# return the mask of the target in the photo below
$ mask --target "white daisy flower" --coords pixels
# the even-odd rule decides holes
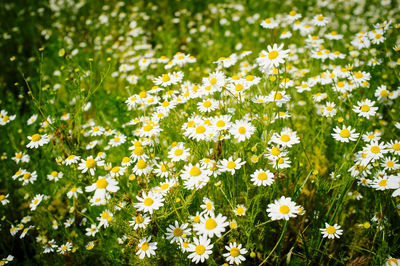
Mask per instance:
[[[46,134],[42,135],[38,134],[35,134],[31,136],[26,137],[31,141],[25,146],[28,148],[37,148],[40,146],[44,146],[42,145],[46,144],[50,142],[50,137],[47,135]]]
[[[359,136],[359,133],[356,133],[354,128],[353,130],[351,127],[352,126],[348,126],[342,125],[342,129],[341,130],[338,126],[334,129],[334,133],[331,134],[335,140],[342,142],[356,141]]]
[[[299,208],[300,206],[296,205],[296,203],[292,201],[290,197],[285,197],[283,196],[279,199],[274,201],[274,203],[270,203],[268,206],[267,213],[268,211],[268,216],[273,220],[279,220],[283,219],[288,220],[291,218],[295,217],[300,213]]]
[[[138,250],[135,255],[139,255],[139,259],[144,259],[146,256],[150,258],[151,256],[156,254],[155,250],[157,249],[157,242],[150,242],[152,237],[150,235],[147,239],[146,237],[139,240],[138,249]]]
[[[196,232],[201,235],[212,238],[214,235],[218,237],[221,237],[222,233],[226,230],[226,228],[229,224],[230,223],[225,220],[228,219],[220,214],[219,213],[216,217],[214,213],[209,214],[211,215],[200,216],[200,222],[193,225]]]
[[[136,196],[136,197],[139,201],[138,203],[134,203],[133,206],[139,211],[143,211],[147,213],[147,212],[151,214],[156,210],[163,206],[163,202],[164,200],[160,193],[156,193],[150,192],[146,194],[146,192],[143,192],[141,196],[142,197]]]
[[[195,237],[193,239],[193,243],[190,243],[188,249],[187,247],[187,251],[191,253],[187,257],[192,260],[192,262],[196,263],[197,265],[200,261],[202,263],[210,257],[208,256],[212,254],[212,252],[213,244],[211,244],[211,240],[209,239],[205,236],[200,236],[199,238]]]
[[[327,223],[325,223],[325,228],[320,229],[321,232],[324,238],[334,239],[335,238],[340,238],[340,235],[342,235],[343,230],[342,230],[340,225],[335,224],[332,226]]]
[[[223,256],[225,257],[229,264],[240,264],[246,260],[244,256],[248,251],[244,248],[242,248],[242,244],[238,244],[235,242],[230,242],[229,245],[225,246],[225,247],[228,252],[229,253],[224,253]]]
[[[274,181],[274,174],[268,170],[257,169],[251,176],[251,180],[255,186],[271,186]]]

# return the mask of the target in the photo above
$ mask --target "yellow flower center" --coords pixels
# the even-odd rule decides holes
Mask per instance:
[[[270,60],[276,59],[278,57],[279,53],[277,51],[273,50],[274,51],[269,52],[268,57]]]
[[[114,140],[114,142],[119,142],[120,140],[120,138],[119,137],[115,137]]]
[[[29,173],[25,173],[23,176],[24,179],[26,180],[30,178],[31,176],[31,174]]]
[[[147,251],[149,249],[149,245],[148,242],[144,242],[141,246],[141,248],[143,251]]]
[[[153,126],[149,124],[149,125],[144,126],[143,130],[147,132],[152,130],[153,128]]]
[[[236,163],[232,161],[231,161],[227,163],[227,168],[230,169],[234,169],[236,167]]]
[[[140,156],[144,154],[144,150],[140,145],[138,148],[137,146],[134,150],[134,154]]]
[[[198,245],[197,247],[196,245],[195,251],[198,255],[202,255],[205,251],[206,249],[204,245]]]
[[[96,161],[94,159],[90,158],[86,161],[86,167],[89,168],[94,168],[96,164]]]
[[[16,153],[16,158],[19,159],[23,158],[22,157],[22,153],[18,153],[17,155]]]
[[[195,223],[199,223],[200,221],[200,217],[199,216],[195,216],[193,219],[193,220]]]
[[[240,250],[238,248],[235,247],[231,248],[230,253],[230,254],[232,257],[236,257],[240,255]]]
[[[217,79],[216,78],[212,78],[210,81],[211,86],[212,85],[215,85],[217,83]]]
[[[360,109],[361,109],[362,112],[368,112],[370,110],[370,106],[368,105],[362,105]]]
[[[203,104],[203,106],[207,108],[211,107],[212,103],[211,102],[207,100],[207,102],[206,100]]]
[[[190,171],[189,174],[194,177],[197,176],[199,176],[201,174],[201,170],[196,166],[193,166]]]
[[[382,180],[380,181],[379,181],[378,185],[382,187],[385,187],[387,184],[387,180]]]
[[[139,215],[135,218],[135,222],[138,224],[140,224],[144,222],[144,218],[140,215]]]
[[[392,149],[398,151],[400,150],[400,143],[395,143],[394,145],[393,143]]]
[[[173,230],[173,234],[175,237],[179,237],[183,234],[183,230],[180,228],[178,227]]]
[[[5,199],[5,195],[0,195],[0,201],[3,201]]]
[[[342,129],[339,135],[343,138],[347,138],[350,137],[350,131],[347,129]]]
[[[51,174],[51,176],[56,177],[57,177],[58,173],[55,171],[54,170]]]
[[[290,136],[286,134],[283,134],[280,139],[281,141],[286,142],[290,141]]]
[[[240,134],[245,134],[246,132],[246,128],[244,127],[239,127],[238,131],[239,131]]]
[[[361,79],[363,76],[363,75],[361,72],[357,72],[356,71],[355,76],[357,79]]]
[[[236,84],[235,89],[237,91],[241,91],[243,89],[243,85],[241,84]]]
[[[205,228],[208,230],[211,230],[217,227],[217,223],[216,222],[213,218],[209,218],[209,220],[208,218],[205,224]]]
[[[380,152],[380,147],[378,146],[372,146],[374,147],[370,147],[372,148],[370,149],[372,153],[376,154]]]
[[[124,163],[126,163],[130,162],[130,158],[128,157],[123,157],[122,162]],[[135,150],[136,150],[136,149],[135,148]]]
[[[212,210],[212,203],[208,202],[210,203],[206,203],[206,209],[208,210]]]
[[[161,185],[161,189],[164,190],[168,189],[169,188],[169,184],[168,183],[164,183],[166,184]]]
[[[118,173],[120,171],[120,167],[116,166],[117,167],[114,167],[110,170],[114,173]]]
[[[40,140],[41,138],[42,137],[38,134],[34,134],[31,138],[32,141],[36,142]]]
[[[333,109],[333,107],[329,106],[327,106],[326,109],[328,111],[332,111]]]
[[[383,90],[380,92],[380,96],[383,97],[387,97],[388,95],[388,94],[387,90]]]
[[[248,75],[247,77],[246,75],[246,80],[249,81],[250,81],[254,80],[254,76],[250,75]]]
[[[389,161],[385,164],[389,167],[393,167],[394,166],[394,162],[393,161]]]
[[[243,207],[239,207],[238,209],[237,207],[236,213],[239,215],[243,215],[245,211]]]
[[[264,172],[262,172],[258,174],[257,177],[259,180],[266,180],[267,178],[267,174]]]
[[[143,203],[144,203],[145,206],[151,206],[153,203],[154,202],[153,199],[148,197],[148,198],[145,199]]]
[[[77,190],[77,189],[78,188],[74,187],[69,191],[74,192],[78,191]]]
[[[317,20],[321,21],[325,18],[323,16],[319,16],[318,15]]]
[[[267,22],[267,24],[271,23],[271,19],[269,18],[268,18],[264,20],[266,24]]]
[[[336,230],[334,226],[329,226],[326,228],[326,232],[329,234],[333,234],[337,231]]]
[[[69,160],[73,160],[71,159],[75,158],[75,155],[71,155],[66,158]]]
[[[105,189],[108,185],[108,183],[106,179],[104,178],[102,178],[98,180],[97,179],[96,186],[99,189]]]
[[[163,74],[162,77],[162,82],[166,82],[170,81],[170,78],[168,74]]]
[[[290,209],[287,205],[282,205],[279,209],[280,213],[285,214],[289,213]]]
[[[225,122],[222,120],[218,120],[220,121],[217,121],[216,125],[219,127],[224,127],[225,126]]]
[[[137,163],[137,168],[139,169],[143,169],[147,167],[147,164],[144,160],[140,159]]]
[[[274,96],[274,99],[276,100],[280,100],[284,97],[283,96],[280,92],[276,92]]]
[[[196,128],[196,133],[200,134],[205,132],[206,130],[207,129],[203,126],[200,126]]]

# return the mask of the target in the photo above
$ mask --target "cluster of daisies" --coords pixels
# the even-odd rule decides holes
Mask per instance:
[[[111,77],[134,88],[123,100],[118,96],[122,108],[125,103],[129,119],[113,119],[118,125],[99,119],[89,119],[77,129],[79,150],[65,149],[54,128],[56,119],[67,125],[75,125],[74,114],[64,113],[58,117],[33,115],[25,122],[30,133],[11,158],[13,173],[9,176],[14,185],[23,187],[27,192],[23,198],[26,215],[8,225],[10,235],[22,239],[29,233],[37,232],[36,241],[43,253],[72,254],[80,247],[71,235],[61,240],[53,236],[58,230],[76,227],[84,236],[85,249],[89,251],[102,243],[96,238],[105,231],[117,230],[119,224],[128,224],[129,228],[116,238],[119,244],[134,243],[134,252],[138,259],[154,258],[160,251],[160,243],[165,240],[184,253],[186,258],[194,263],[204,263],[211,257],[218,245],[223,242],[224,250],[222,256],[227,264],[242,264],[255,248],[244,238],[236,238],[230,233],[241,226],[235,219],[246,219],[255,207],[251,198],[233,200],[234,196],[225,194],[224,186],[236,186],[232,180],[237,180],[260,193],[273,191],[281,173],[288,173],[296,160],[295,152],[304,142],[302,133],[294,122],[298,117],[298,109],[310,104],[317,118],[330,128],[329,139],[344,150],[343,159],[347,162],[354,152],[354,163],[348,172],[360,185],[381,191],[393,190],[392,197],[400,197],[400,140],[386,138],[373,121],[385,119],[385,110],[394,107],[398,100],[400,89],[383,82],[376,86],[371,85],[375,77],[370,69],[384,63],[378,52],[380,45],[387,40],[392,29],[400,27],[388,21],[374,25],[371,30],[356,33],[349,42],[351,46],[341,51],[329,49],[344,40],[344,34],[325,30],[335,18],[321,14],[305,18],[293,9],[287,14],[263,19],[256,25],[257,18],[248,19],[250,25],[257,26],[268,33],[279,32],[276,41],[258,51],[243,50],[241,46],[235,48],[236,52],[213,61],[207,70],[195,79],[190,73],[198,60],[188,53],[178,52],[170,58],[165,56],[157,57],[148,43],[138,43],[130,50],[131,38],[143,35],[143,29],[133,20],[129,24],[129,45],[112,44],[124,52],[120,63]],[[297,196],[289,196],[290,191],[286,191],[267,202],[262,214],[269,219],[259,224],[275,221],[279,225],[308,215]],[[32,169],[31,165],[35,155],[50,154],[57,144],[62,148],[62,155],[57,155],[53,169]],[[326,241],[341,237],[344,231],[334,218],[321,222],[317,231]],[[90,118],[94,111],[89,101],[82,105],[82,98],[72,95],[69,104]],[[35,225],[35,217],[49,212],[49,228],[43,230]],[[2,109],[0,113],[0,126],[8,126],[17,117]],[[0,194],[1,206],[10,207],[14,192]],[[108,25],[111,16],[102,15],[86,24]],[[58,206],[53,206],[62,197],[66,213],[62,215],[50,215]],[[206,194],[219,188],[225,202]],[[44,182],[49,188],[46,192],[34,193]],[[289,42],[296,38],[303,40],[304,47]],[[386,264],[398,265],[397,259],[389,257]],[[104,42],[96,39],[96,44],[110,44],[108,36]],[[1,261],[2,265],[14,259],[11,255]],[[69,141],[74,132],[68,130],[65,138]],[[200,198],[201,204],[191,203],[193,197]],[[161,228],[158,223],[162,218],[166,228]],[[64,48],[59,51],[60,58],[66,54]],[[332,178],[340,178],[339,173],[332,172]],[[60,77],[62,72],[56,70],[53,76]],[[60,84],[55,84],[54,90],[62,89]],[[145,80],[146,86],[135,86]],[[71,57],[79,53],[72,49]],[[317,70],[310,65],[322,65]],[[393,127],[400,129],[398,121]],[[395,67],[399,62],[390,61]],[[358,123],[370,123],[362,127]]]

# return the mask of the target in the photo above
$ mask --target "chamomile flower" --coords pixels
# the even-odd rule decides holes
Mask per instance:
[[[213,213],[214,213],[215,207],[213,202],[209,199],[205,197],[203,197],[203,203],[204,204],[200,205],[201,210],[202,208],[203,210],[201,214],[205,214],[210,215]]]
[[[17,152],[13,158],[12,156],[12,160],[14,160],[18,165],[20,162],[24,163],[28,163],[30,161],[30,157],[29,155],[22,152]]]
[[[347,126],[343,125],[342,126],[341,130],[338,126],[334,129],[334,133],[331,134],[334,139],[338,141],[343,142],[356,141],[359,136],[359,133],[356,133],[355,129],[352,129],[351,126]]]
[[[280,134],[276,133],[273,134],[270,141],[284,147],[291,147],[295,144],[301,143],[300,142],[300,140],[298,136],[297,135],[296,131],[293,131],[289,128],[283,128]]]
[[[292,201],[290,197],[285,197],[283,196],[279,199],[274,201],[274,203],[270,203],[268,206],[267,212],[269,217],[273,220],[281,220],[283,219],[288,220],[295,217],[299,214],[299,207],[296,203]]]
[[[151,256],[156,254],[155,251],[157,248],[157,242],[150,242],[152,237],[150,235],[147,239],[146,237],[139,240],[138,249],[137,253],[135,254],[139,256],[139,259],[144,259],[146,256],[150,258]]]
[[[271,186],[274,181],[274,174],[268,170],[257,169],[251,176],[251,180],[255,186]]]
[[[94,175],[96,170],[97,165],[98,166],[102,166],[104,165],[104,161],[96,158],[94,160],[93,156],[89,156],[86,160],[82,159],[81,158],[81,162],[79,165],[77,169],[82,171],[82,173],[90,172],[91,175]]]
[[[201,166],[197,163],[194,165],[190,163],[189,164],[184,166],[183,170],[181,172],[181,177],[184,182],[185,187],[192,190],[193,189],[197,189],[201,188],[207,184],[209,180],[210,172],[206,167]]]
[[[242,165],[243,165],[247,162],[243,161],[242,163],[241,158],[234,160],[232,156],[227,159],[222,159],[219,163],[218,168],[223,172],[230,172],[232,176],[235,172],[235,171],[240,169]]]
[[[78,193],[81,194],[83,193],[82,189],[78,187],[74,186],[69,190],[71,191],[68,191],[67,196],[68,198],[72,198],[72,197],[76,198],[78,197]]]
[[[182,143],[179,143],[171,149],[168,153],[168,158],[170,158],[172,162],[177,162],[182,160],[185,162],[190,155],[189,148],[185,148],[184,145],[184,143],[180,142]]]
[[[36,210],[37,206],[40,204],[44,197],[44,195],[42,194],[37,194],[32,200],[29,206],[31,210],[32,211]]]
[[[138,203],[134,203],[133,206],[139,211],[147,212],[151,214],[156,210],[163,206],[163,202],[164,200],[161,194],[157,193],[149,192],[150,193],[143,192],[141,196],[136,196],[136,197],[139,201]]]
[[[256,129],[251,123],[245,120],[238,120],[233,124],[232,124],[229,130],[229,131],[235,139],[239,142],[245,141],[245,140],[250,138],[254,133]]]
[[[65,162],[66,165],[69,165],[77,163],[80,159],[80,157],[72,154],[73,155],[70,155],[66,158],[64,162]]]
[[[208,256],[212,254],[212,252],[213,244],[211,244],[211,240],[209,239],[205,236],[200,236],[199,238],[195,237],[193,239],[193,243],[190,243],[188,249],[187,247],[187,251],[191,253],[187,257],[192,260],[192,262],[196,263],[197,265],[200,261],[202,263],[210,257]]]
[[[99,223],[97,227],[100,228],[103,226],[105,228],[106,228],[110,225],[109,224],[113,219],[113,213],[111,213],[108,209],[104,211],[100,214],[100,217],[97,217],[97,220],[99,220]]]
[[[132,217],[132,220],[128,222],[130,226],[133,226],[134,230],[137,230],[139,228],[145,229],[148,224],[149,224],[151,220],[149,215],[145,214],[143,215],[139,213],[134,217]]]
[[[91,185],[86,187],[84,191],[89,192],[95,191],[94,195],[92,198],[91,203],[94,205],[101,205],[103,204],[106,197],[107,192],[115,193],[119,190],[118,183],[118,181],[112,178],[107,176],[105,177],[99,176],[97,181]]]
[[[86,234],[87,236],[91,236],[94,237],[98,231],[98,229],[96,225],[97,224],[92,224],[90,228],[86,228]]]
[[[321,228],[320,230],[323,237],[326,238],[331,239],[338,238],[342,235],[343,231],[344,230],[340,229],[341,227],[341,226],[336,224],[332,225],[327,224],[329,223],[325,223],[325,228]]]
[[[183,241],[183,239],[190,235],[191,235],[190,229],[188,229],[188,225],[190,224],[184,223],[186,224],[179,225],[178,221],[175,221],[174,225],[172,225],[172,224],[168,226],[166,235],[166,239],[170,240],[170,243],[178,243],[182,241]]]
[[[244,216],[246,214],[246,210],[247,210],[245,206],[243,205],[239,205],[241,204],[237,205],[235,209],[233,210],[235,214],[235,215],[240,216]]]
[[[260,25],[264,28],[268,29],[272,29],[278,27],[278,23],[272,18],[267,18],[262,21]]]
[[[28,139],[31,141],[25,146],[28,148],[37,148],[40,146],[42,146],[50,142],[50,138],[49,136],[45,134],[41,135],[39,134],[35,134],[31,136],[28,136]]]
[[[322,27],[326,25],[327,25],[328,21],[328,19],[321,14],[318,15],[317,15],[312,19],[312,23],[314,26],[318,26]]]
[[[244,248],[242,248],[242,244],[238,244],[235,242],[230,242],[228,246],[227,244],[225,247],[228,252],[229,253],[224,253],[223,255],[229,263],[230,264],[240,264],[246,260],[244,256],[248,251]]]
[[[64,244],[60,245],[57,251],[58,253],[63,254],[67,253],[67,252],[71,251],[72,247],[72,243],[71,242],[67,242]]]
[[[48,180],[57,182],[57,181],[63,177],[63,173],[61,172],[53,171],[48,175],[47,176]]]
[[[9,200],[7,199],[9,195],[10,194],[0,194],[0,202],[3,206],[9,203]]]
[[[198,103],[197,106],[198,106],[198,110],[203,113],[210,112],[217,110],[219,107],[219,102],[211,98]]]
[[[206,236],[212,238],[214,235],[221,238],[221,234],[226,230],[226,228],[229,224],[229,222],[225,221],[228,219],[220,214],[219,213],[216,217],[214,213],[213,213],[209,215],[200,216],[200,222],[196,224],[193,225],[195,230],[198,234]]]
[[[145,175],[151,172],[152,168],[150,164],[144,160],[143,159],[139,159],[132,170],[133,173],[137,175]]]
[[[371,117],[375,116],[376,112],[378,109],[378,107],[374,107],[375,101],[372,101],[368,99],[365,99],[367,100],[357,102],[357,105],[354,105],[353,110],[355,112],[360,116],[368,119]]]
[[[394,171],[399,169],[400,168],[400,164],[398,162],[396,158],[391,157],[387,157],[382,159],[381,166],[382,167],[386,170],[389,171]]]
[[[267,50],[268,51],[262,51],[259,56],[256,60],[259,65],[264,68],[265,67],[269,68],[273,67],[277,67],[281,64],[285,62],[285,60],[288,56],[289,50],[283,50],[283,44],[281,44],[278,48],[278,44],[274,44],[273,46],[268,45]]]

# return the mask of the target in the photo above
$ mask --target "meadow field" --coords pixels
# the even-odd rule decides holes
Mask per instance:
[[[0,265],[352,265],[400,265],[400,3],[395,0],[331,0],[269,1],[241,0],[230,1],[200,0],[151,1],[83,0],[0,0]]]

